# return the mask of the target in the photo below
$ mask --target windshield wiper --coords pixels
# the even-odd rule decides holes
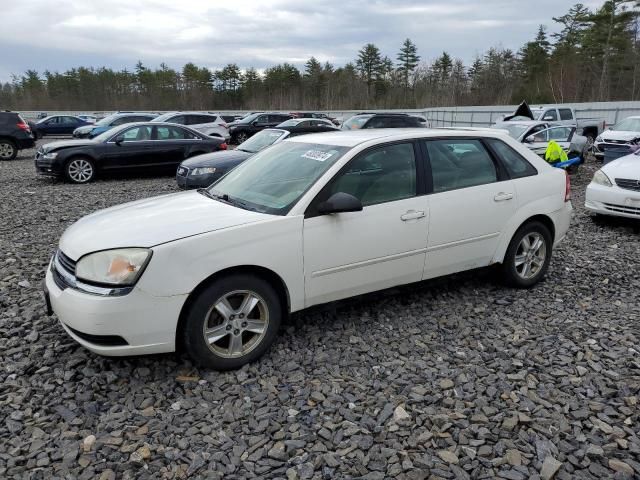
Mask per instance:
[[[207,197],[216,200],[220,201],[227,204],[251,211],[255,211],[255,209],[251,208],[244,202],[240,200],[231,197],[227,194],[219,194],[210,191],[205,188],[199,188],[197,191]]]

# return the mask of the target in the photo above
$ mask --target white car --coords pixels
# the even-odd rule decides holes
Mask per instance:
[[[166,122],[189,126],[191,128],[209,136],[214,136],[224,138],[227,143],[230,139],[229,127],[222,117],[218,114],[205,112],[167,112],[155,118],[153,122]]]
[[[46,297],[68,335],[87,348],[102,355],[131,355],[173,351],[179,343],[202,365],[218,369],[236,368],[261,356],[274,341],[283,317],[314,305],[452,273],[497,264],[508,284],[528,288],[540,281],[548,268],[553,247],[566,235],[572,211],[568,178],[563,170],[553,168],[521,144],[500,132],[441,131],[389,129],[313,134],[296,137],[259,152],[206,189],[157,197],[105,209],[79,220],[64,233],[46,274]]]
[[[595,139],[594,147],[594,154],[599,159],[604,159],[604,150],[612,149],[619,153],[619,156],[624,156],[625,154],[634,152],[640,144],[640,116],[632,116],[624,119],[608,129],[604,131]]]
[[[640,219],[640,156],[631,154],[608,163],[595,173],[591,183],[587,187],[585,198],[585,208],[595,214],[609,215]]]

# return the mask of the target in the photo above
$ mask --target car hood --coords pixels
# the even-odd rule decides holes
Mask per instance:
[[[81,126],[75,129],[76,132],[89,132],[95,128],[97,128],[97,126],[93,124],[89,124],[91,125],[87,125]]]
[[[613,140],[630,141],[640,137],[640,132],[627,131],[609,130],[605,130],[601,135],[602,140]]]
[[[252,153],[236,150],[228,150],[226,151],[220,151],[196,156],[182,162],[181,166],[187,167],[191,169],[197,167],[223,167],[229,165],[235,165],[245,160],[254,154]]]
[[[204,196],[195,190],[146,199],[120,205],[96,212],[80,219],[66,230],[60,240],[60,249],[73,260],[77,260],[88,253],[109,249],[131,247],[151,247],[183,238],[232,227],[274,218],[273,216],[241,209]]]
[[[41,149],[45,152],[49,152],[64,149],[76,147],[82,147],[92,145],[96,143],[95,141],[91,140],[67,140],[65,141],[58,141],[45,144]]]
[[[620,178],[640,180],[640,156],[634,154],[630,154],[608,163],[602,167],[602,171],[613,181],[614,178]]]

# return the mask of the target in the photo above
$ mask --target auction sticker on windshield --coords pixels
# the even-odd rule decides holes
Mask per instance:
[[[323,162],[331,158],[336,152],[335,150],[325,152],[316,150],[310,150],[302,154],[302,158],[307,158],[313,160],[320,161],[318,162]]]

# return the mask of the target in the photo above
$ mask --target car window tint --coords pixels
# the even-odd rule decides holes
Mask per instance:
[[[111,126],[117,126],[132,122],[131,117],[121,117],[112,121]]]
[[[151,127],[147,126],[139,126],[128,129],[120,135],[123,139],[124,142],[139,141],[151,140]]]
[[[65,117],[60,117],[61,119],[61,123],[66,125],[70,125],[78,123],[78,121],[76,118],[68,116],[63,116]]]
[[[174,123],[184,125],[186,121],[186,119],[184,115],[178,115],[168,119],[167,122],[172,123]]]
[[[546,111],[543,116],[543,119],[546,120],[554,121],[558,119],[557,116],[556,110],[555,109],[551,109]]]
[[[260,115],[262,116],[258,116],[255,121],[258,123],[256,124],[264,124],[269,122],[269,116],[265,115]]]
[[[547,135],[548,140],[563,141],[569,141],[569,137],[571,136],[572,132],[572,128],[568,127],[558,127],[556,128],[550,128],[548,131],[548,137]]]
[[[416,195],[416,163],[413,144],[408,143],[385,146],[360,155],[349,163],[347,170],[340,173],[332,182],[329,195],[338,192],[348,193],[359,199],[364,206],[378,204],[408,198]]]
[[[380,117],[374,117],[367,123],[365,128],[385,128],[388,126],[388,122],[386,118]]]
[[[562,120],[572,120],[573,118],[573,114],[571,109],[559,109],[559,113],[561,121]]]
[[[156,138],[159,140],[172,140],[191,139],[196,138],[194,134],[184,129],[176,127],[166,126],[158,126],[157,129]]]
[[[537,174],[537,170],[521,155],[503,141],[496,139],[486,139],[504,165],[512,178],[520,178],[535,175]]]
[[[432,175],[434,193],[497,182],[497,172],[494,164],[489,154],[479,140],[434,140],[426,142]]]

